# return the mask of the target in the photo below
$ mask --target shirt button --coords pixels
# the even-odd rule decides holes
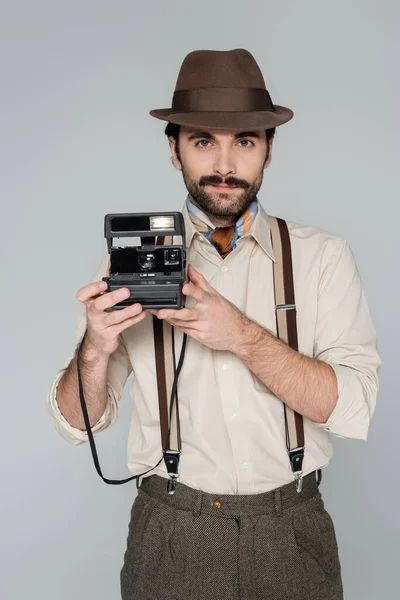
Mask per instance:
[[[246,468],[247,467],[249,463],[247,462],[242,462],[241,465],[242,468]]]
[[[223,370],[227,370],[229,369],[229,365],[227,364],[223,364],[222,367]]]
[[[238,416],[238,413],[237,412],[233,412],[231,415],[231,418],[234,419]]]
[[[213,501],[212,505],[215,510],[221,510],[222,508],[222,502],[220,500],[217,500]]]
[[[229,269],[225,266],[224,266],[220,269],[224,272],[225,272]]]

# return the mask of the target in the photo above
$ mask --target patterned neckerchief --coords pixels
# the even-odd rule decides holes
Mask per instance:
[[[192,203],[188,195],[186,199],[186,203],[190,218],[197,230],[205,236],[216,248],[223,259],[236,247],[237,239],[250,230],[252,223],[258,212],[258,205],[256,196],[242,215],[237,219],[236,224],[226,227],[215,227],[207,215],[199,208]]]

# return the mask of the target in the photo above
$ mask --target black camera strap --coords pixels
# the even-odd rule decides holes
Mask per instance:
[[[155,466],[144,472],[122,480],[111,480],[104,477],[101,471],[85,402],[79,364],[79,348],[77,358],[80,402],[96,471],[106,484],[119,485],[141,477],[152,471],[164,460],[169,476],[167,490],[169,494],[173,494],[176,488],[176,482],[179,476],[179,461],[181,453],[181,442],[177,382],[183,363],[187,338],[187,333],[184,334],[178,367],[176,368],[174,327],[164,320],[160,320],[153,314],[153,329],[160,417],[161,441],[163,456]],[[271,231],[271,238],[276,260],[273,266],[276,322],[277,337],[285,341],[289,346],[298,351],[298,344],[291,245],[287,223],[282,219],[269,216]],[[303,417],[284,403],[285,438],[290,464],[296,483],[296,490],[301,493],[302,485],[302,467],[304,455],[304,436]],[[159,236],[157,245],[174,243],[171,236]]]
[[[184,333],[178,367],[176,363],[174,327],[166,321],[157,319],[157,315],[153,315],[153,331],[156,366],[162,448],[163,456],[154,467],[142,473],[120,480],[113,480],[103,477],[92,432],[83,391],[83,386],[80,371],[79,358],[83,337],[77,353],[77,365],[80,402],[93,459],[96,470],[105,483],[115,485],[123,484],[135,479],[139,488],[139,479],[159,466],[164,459],[169,477],[167,488],[168,493],[173,494],[176,487],[176,481],[179,476],[178,468],[181,451],[181,442],[177,382],[183,363],[188,334]],[[173,236],[158,236],[157,241],[158,246],[173,244]]]
[[[159,404],[162,439],[163,456],[154,467],[142,473],[120,480],[113,480],[104,477],[102,473],[86,406],[80,370],[80,352],[84,335],[77,352],[77,367],[80,402],[93,459],[96,470],[105,483],[115,485],[124,484],[136,478],[139,483],[139,478],[154,470],[164,460],[171,478],[168,483],[168,492],[172,494],[175,490],[175,482],[178,475],[178,469],[181,446],[177,386],[177,382],[183,363],[187,338],[187,333],[184,334],[178,368],[175,370],[174,330],[168,323],[159,320],[153,314],[155,352],[158,357],[157,368],[159,396]],[[172,379],[170,402],[167,402],[166,369],[162,365],[164,350],[170,345],[169,338],[172,342],[174,375]],[[164,327],[168,332],[168,327],[172,330],[166,337],[168,342],[164,343]],[[171,446],[171,424],[175,438]]]

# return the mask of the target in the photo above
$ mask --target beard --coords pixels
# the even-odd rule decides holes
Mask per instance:
[[[186,171],[181,161],[183,179],[186,187],[195,204],[205,212],[210,218],[214,217],[237,220],[245,211],[254,199],[260,189],[263,179],[264,168],[260,172],[254,180],[250,182],[232,177],[228,177],[224,179],[216,175],[210,176],[202,176],[198,182]],[[224,192],[216,189],[210,193],[207,191],[205,186],[213,184],[216,185],[223,183],[232,187],[237,186],[236,190]]]

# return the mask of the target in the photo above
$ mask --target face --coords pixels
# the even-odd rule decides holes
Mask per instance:
[[[224,130],[197,130],[187,126],[180,126],[179,149],[173,137],[169,138],[174,166],[182,172],[184,182],[194,204],[201,208],[216,223],[233,223],[247,209],[261,187],[264,169],[268,167],[271,160],[272,148],[272,139],[270,143],[268,160],[266,160],[267,148],[265,129],[239,132]]]

